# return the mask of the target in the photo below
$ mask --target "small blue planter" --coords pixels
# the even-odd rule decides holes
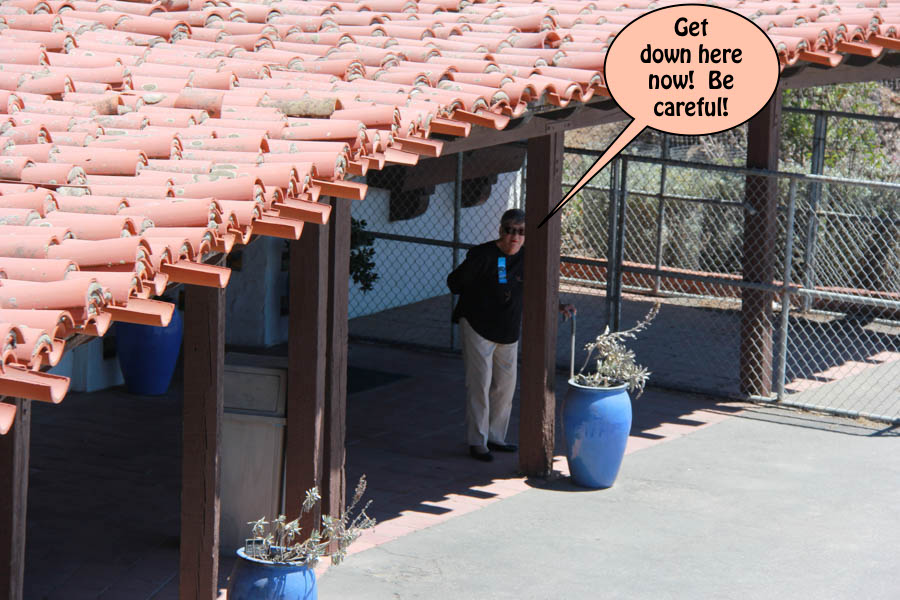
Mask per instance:
[[[183,331],[183,318],[178,310],[174,310],[169,326],[160,327],[120,322],[116,324],[116,348],[119,364],[128,392],[143,395],[161,395],[166,393],[172,379],[180,348]]]
[[[612,486],[620,469],[630,431],[632,419],[632,408],[626,385],[610,388],[593,388],[580,385],[570,378],[563,408],[563,424],[568,465],[572,479],[576,484],[593,489],[607,488]]]
[[[274,563],[246,556],[242,547],[237,551],[238,559],[235,564],[227,588],[227,600],[317,600],[317,584],[314,570],[310,567],[279,563]]]

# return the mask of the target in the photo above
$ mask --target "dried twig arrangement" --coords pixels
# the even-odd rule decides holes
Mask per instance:
[[[271,523],[262,518],[257,521],[251,522],[253,538],[246,540],[244,551],[247,556],[276,563],[298,564],[314,567],[322,556],[328,554],[328,549],[331,542],[336,542],[334,550],[330,555],[333,564],[338,565],[345,558],[347,549],[361,534],[365,530],[375,526],[375,521],[365,513],[372,501],[367,502],[356,515],[352,516],[366,489],[366,479],[364,474],[358,482],[352,501],[338,518],[328,515],[323,515],[321,528],[312,531],[304,542],[291,543],[302,536],[298,518],[287,523],[285,515],[280,515]],[[307,491],[301,508],[301,516],[312,510],[321,499],[317,487]]]
[[[608,325],[602,334],[596,337],[595,340],[585,345],[588,355],[584,364],[574,379],[577,384],[589,387],[613,387],[625,384],[631,392],[635,393],[635,398],[639,397],[651,372],[636,364],[634,352],[627,349],[624,344],[625,339],[634,339],[637,333],[647,328],[659,312],[660,306],[657,302],[650,310],[643,320],[632,328],[624,331],[610,332]],[[596,367],[592,372],[584,373],[594,353],[597,353]]]

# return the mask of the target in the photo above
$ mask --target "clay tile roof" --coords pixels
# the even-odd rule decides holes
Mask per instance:
[[[468,136],[474,126],[498,131],[530,110],[563,107],[607,95],[603,78],[605,50],[620,29],[647,11],[669,4],[663,0],[514,0],[498,3],[453,0],[255,1],[164,0],[152,2],[64,0],[13,0],[0,5],[0,394],[57,402],[66,394],[67,380],[41,371],[57,361],[74,335],[102,335],[113,320],[165,325],[172,314],[172,305],[148,299],[176,281],[223,288],[228,282],[228,269],[202,264],[208,252],[229,252],[235,243],[248,243],[252,234],[297,239],[305,223],[326,224],[331,207],[317,201],[321,194],[362,200],[367,187],[344,179],[391,163],[409,165],[441,153],[443,142],[431,136]],[[784,68],[807,63],[836,68],[850,55],[871,59],[900,50],[900,1],[888,0],[795,5],[771,1],[722,0],[716,3],[753,19],[772,39]],[[0,402],[0,435],[8,430],[16,408]]]

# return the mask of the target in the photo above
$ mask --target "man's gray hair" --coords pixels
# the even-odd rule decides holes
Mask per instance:
[[[526,214],[522,209],[510,209],[504,212],[501,218],[500,223],[501,226],[513,224],[523,223],[525,222]]]

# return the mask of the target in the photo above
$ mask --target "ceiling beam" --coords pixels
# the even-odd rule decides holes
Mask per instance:
[[[877,60],[854,55],[846,55],[843,63],[836,67],[824,67],[810,63],[799,63],[793,67],[786,68],[781,77],[781,85],[786,88],[794,89],[821,86],[844,83],[854,83],[895,79],[900,78],[900,52],[891,52],[885,51]]]
[[[524,117],[512,120],[506,129],[499,131],[482,127],[473,127],[471,135],[465,138],[433,136],[444,141],[443,156],[456,153],[525,140],[550,134],[630,119],[611,98],[604,98],[587,104],[527,113]],[[900,52],[885,51],[877,60],[855,55],[846,55],[842,64],[836,67],[825,67],[805,62],[786,68],[781,76],[780,87],[792,89],[839,84],[896,79],[900,73]]]
[[[472,133],[467,138],[454,138],[444,143],[442,154],[446,155],[534,138],[561,132],[625,120],[630,118],[610,99],[604,99],[598,102],[545,112],[528,114],[520,120],[511,121],[507,128],[500,131],[479,127],[472,129]]]

